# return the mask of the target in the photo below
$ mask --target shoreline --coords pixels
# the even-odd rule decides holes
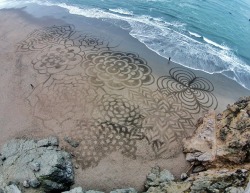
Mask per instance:
[[[82,9],[72,6],[67,5],[63,3],[59,4],[47,3],[43,4],[39,1],[37,4],[33,3],[27,3],[25,7],[26,11],[34,16],[45,15],[47,14],[52,17],[58,17],[52,14],[54,10],[61,10],[56,12],[57,14],[72,15],[82,17],[85,19],[93,19],[98,22],[106,22],[113,26],[121,29],[121,31],[126,31],[131,36],[136,39],[143,44],[149,49],[153,52],[155,52],[158,56],[162,57],[167,60],[169,56],[165,56],[158,51],[153,48],[142,40],[135,34],[132,34],[131,31],[124,29],[115,23],[122,21],[123,22],[130,22],[126,20],[127,19],[122,20],[122,16],[119,21],[119,15],[113,19],[118,21],[116,22],[112,21],[112,18],[107,17],[107,18],[99,16],[86,16],[86,14],[81,13]],[[218,66],[214,64],[209,67],[211,69],[205,69],[204,64],[200,64],[201,62],[195,66],[190,66],[189,64],[194,62],[190,62],[185,64],[177,61],[172,56],[172,61],[184,67],[188,68],[192,70],[197,70],[202,71],[209,74],[221,74],[226,77],[236,82],[246,89],[250,91],[250,87],[247,89],[249,76],[245,75],[245,70],[242,74],[242,69],[248,68],[248,66],[245,67],[243,66],[239,69],[235,71],[239,66],[247,64],[247,60],[243,58],[239,58],[235,56],[234,60],[230,62],[238,64],[229,68],[231,69],[221,69],[225,67],[223,62],[222,66],[224,67]],[[38,8],[37,11],[31,10],[37,7],[44,7],[48,10],[52,9],[53,11],[47,13],[43,13]],[[211,44],[207,42],[211,46],[219,47],[214,44]],[[16,7],[18,8],[23,7],[18,4]],[[221,49],[225,51],[230,51],[230,49]],[[228,53],[224,57],[229,57]],[[195,41],[195,40],[187,36],[190,39]],[[223,45],[220,45],[219,48],[223,47]],[[202,43],[198,41],[198,44]],[[210,61],[213,63],[215,61]],[[245,77],[240,77],[243,75]],[[216,62],[219,63],[219,61]],[[184,35],[186,34],[181,34]]]
[[[241,66],[243,65],[247,65],[247,60],[243,58],[238,58],[235,56],[234,60],[230,62],[232,63],[237,63],[237,66],[233,66],[232,65],[230,69],[224,69],[218,70],[222,67],[220,66],[215,66],[215,64],[213,64],[210,68],[215,70],[216,71],[212,71],[208,69],[204,69],[204,65],[199,62],[198,66],[189,66],[188,62],[187,64],[181,63],[174,60],[172,61],[184,67],[194,70],[199,70],[209,74],[221,74],[234,81],[235,81],[243,87],[249,90],[250,90],[250,86],[248,89],[247,87],[248,77],[249,76],[245,75],[245,70],[242,74],[242,69],[248,68],[248,71],[249,70],[248,66]],[[161,57],[165,58],[167,60],[169,56],[165,56],[158,51],[153,48],[142,40],[140,37],[135,37],[138,35],[132,33],[131,31],[123,29],[123,28],[116,24],[116,22],[110,21],[108,21],[113,19],[108,17],[107,18],[99,16],[94,17],[90,16],[86,16],[86,15],[81,13],[81,9],[78,10],[78,7],[72,7],[67,5],[61,4],[46,4],[46,2],[43,6],[43,4],[37,4],[36,6],[57,7],[59,9],[63,9],[69,14],[78,16],[86,18],[96,19],[100,21],[101,22],[107,22],[129,33],[129,35],[136,39],[143,44],[149,49],[154,52]],[[218,48],[217,43],[213,44],[208,43],[206,40],[203,40],[209,44]],[[115,17],[114,19],[118,21],[119,24],[119,17]],[[235,71],[235,68],[237,69],[239,64],[240,67],[242,68]],[[230,51],[229,47],[228,49],[221,49],[225,51]],[[123,20],[120,17],[121,21],[130,22],[126,20],[127,19]],[[220,49],[224,46],[218,44]],[[190,40],[195,41],[195,40],[187,36]],[[241,75],[244,74],[244,78],[238,75]],[[229,53],[228,52],[226,56],[227,58]],[[224,64],[223,63],[223,68],[225,68]],[[187,35],[183,34],[181,35],[185,36]],[[198,41],[198,44],[202,43]],[[231,63],[229,62],[228,62],[229,65]],[[231,70],[232,67],[234,70]],[[212,63],[215,61],[211,61]],[[216,62],[219,63],[219,61]],[[211,41],[213,40],[208,40]]]
[[[148,104],[158,105],[157,96],[166,103],[164,108],[171,108],[169,104],[184,99],[172,97],[169,93],[157,92],[170,86],[165,80],[172,81],[176,80],[176,74],[184,73],[189,78],[201,80],[197,82],[198,88],[202,89],[211,104],[201,102],[198,106],[190,108],[185,100],[175,111],[169,110],[172,114],[164,119],[170,120],[176,118],[188,121],[192,118],[194,123],[204,112],[195,113],[206,106],[217,107],[216,100],[218,104],[217,113],[225,108],[227,104],[232,103],[243,95],[250,95],[250,92],[234,82],[218,74],[211,75],[200,71],[192,71],[172,62],[168,64],[166,59],[159,56],[126,32],[114,26],[109,23],[79,16],[74,16],[66,13],[57,8],[50,8],[50,12],[55,9],[61,14],[59,18],[47,16],[32,17],[23,10],[0,10],[1,17],[0,22],[3,27],[0,31],[1,43],[0,47],[2,64],[0,89],[2,91],[0,106],[0,123],[3,134],[0,138],[0,146],[13,136],[21,137],[30,136],[35,136],[39,137],[51,135],[60,135],[62,141],[66,135],[78,139],[88,127],[92,127],[91,122],[81,121],[82,117],[87,119],[92,109],[88,105],[92,100],[91,96],[97,92],[98,108],[103,109],[99,103],[101,99],[107,102],[105,96],[108,95],[121,103],[133,102],[128,109],[133,113],[138,111],[137,105],[142,108],[142,113],[147,113]],[[145,70],[139,70],[141,80],[127,87],[121,86],[117,89],[109,89],[115,86],[107,81],[100,82],[104,86],[93,88],[90,84],[82,85],[75,81],[80,80],[85,83],[85,72],[90,76],[94,77],[93,72],[93,61],[85,61],[91,53],[98,54],[103,53],[101,48],[95,45],[91,51],[85,49],[86,44],[81,44],[82,51],[75,48],[75,61],[84,60],[76,64],[72,62],[72,66],[78,65],[74,70],[67,66],[68,70],[57,76],[58,71],[50,76],[44,73],[43,69],[37,68],[36,65],[40,59],[39,53],[44,53],[38,49],[44,47],[46,52],[51,51],[55,42],[62,39],[65,44],[58,44],[66,50],[72,42],[66,42],[63,38],[72,36],[75,41],[86,34],[95,40],[104,44],[104,51],[109,51],[113,56],[125,54],[136,61]],[[144,179],[149,168],[157,164],[164,168],[168,168],[174,175],[178,176],[189,167],[179,150],[180,146],[174,143],[164,157],[155,157],[150,145],[147,140],[137,140],[137,147],[137,159],[133,159],[134,146],[130,146],[132,158],[119,151],[109,152],[97,161],[97,166],[93,166],[81,171],[77,171],[79,176],[84,176],[76,180],[78,184],[85,184],[88,189],[97,186],[96,181],[100,182],[97,188],[108,189],[115,186],[124,187],[132,186],[138,189],[142,188]],[[71,101],[67,101],[67,97],[62,100],[53,89],[60,94],[62,83],[65,92],[70,91],[70,93],[87,90],[90,94],[83,92],[75,99],[68,95]],[[42,29],[54,30],[53,25],[56,25],[56,34],[59,30],[59,38],[51,39],[47,36],[41,40],[39,35]],[[145,97],[149,103],[144,105],[143,100],[137,98],[142,94],[139,89],[144,88],[149,94]],[[27,48],[26,42],[33,41],[33,37],[37,38],[33,46]],[[16,46],[21,44],[24,51],[16,52]],[[138,179],[131,178],[131,175],[139,173]],[[109,125],[112,128],[119,122],[115,119],[114,123]],[[187,107],[186,116],[180,113]],[[66,78],[73,86],[67,87]],[[92,116],[103,116],[94,111]],[[184,130],[189,126],[184,122]],[[77,99],[85,96],[79,103]],[[80,146],[82,155],[84,148]],[[59,101],[54,106],[55,99]],[[53,45],[46,43],[52,41]],[[129,85],[129,81],[123,84]],[[200,83],[206,87],[200,87]],[[79,109],[74,107],[80,105]],[[102,129],[107,125],[103,124]],[[37,46],[36,42],[41,42]],[[132,92],[133,97],[129,97]],[[168,99],[163,98],[167,95]],[[76,41],[75,45],[80,42]]]

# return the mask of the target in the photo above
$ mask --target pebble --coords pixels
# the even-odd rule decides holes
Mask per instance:
[[[193,172],[193,173],[197,173],[205,170],[205,167],[201,165],[194,167]]]
[[[184,180],[188,178],[188,175],[186,173],[182,173],[180,178],[182,179],[180,180]]]
[[[35,178],[36,179],[31,179],[29,182],[31,187],[36,188],[40,185],[40,182]]]
[[[30,165],[30,167],[33,171],[38,172],[40,169],[40,163],[36,162],[32,162]]]
[[[79,165],[75,165],[75,169],[79,169]]]
[[[65,137],[64,140],[73,147],[75,148],[79,146],[80,143],[77,141],[76,141],[69,137]]]
[[[23,187],[28,188],[30,187],[29,181],[27,180],[26,179],[23,183]]]

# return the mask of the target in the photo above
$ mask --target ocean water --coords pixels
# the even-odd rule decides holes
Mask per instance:
[[[45,1],[37,0],[0,0],[0,8],[15,6],[26,3],[37,3],[41,5],[51,6],[54,5],[67,9],[70,14],[75,14],[87,17],[102,19],[120,27],[128,31],[130,35],[136,38],[150,49],[167,59],[171,56],[171,60],[189,68],[202,70],[209,73],[221,73],[236,81],[246,88],[250,89],[250,0],[232,0],[228,1],[224,0],[128,0],[124,1],[114,0],[49,0]]]

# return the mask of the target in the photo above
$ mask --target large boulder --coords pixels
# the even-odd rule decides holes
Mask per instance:
[[[71,156],[67,153],[58,149],[58,139],[54,137],[49,137],[49,138],[37,141],[36,140],[20,139],[14,139],[9,142],[3,146],[1,153],[1,158],[2,162],[0,166],[0,187],[7,187],[7,185],[13,182],[19,185],[19,188],[25,190],[25,192],[29,192],[29,189],[35,188],[37,192],[61,192],[64,190],[68,190],[70,186],[74,183],[74,175],[73,166],[71,160]]]

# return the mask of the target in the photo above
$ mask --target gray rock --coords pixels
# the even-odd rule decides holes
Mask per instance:
[[[159,185],[161,186],[151,187],[149,188],[146,193],[181,193],[188,192],[189,189],[191,185],[191,183],[187,182],[178,182],[168,181],[170,182],[165,182],[161,184]]]
[[[150,173],[148,174],[146,178],[145,187],[148,188],[152,186],[158,186],[160,183],[160,168],[161,167],[157,166],[152,168]]]
[[[34,188],[37,188],[40,184],[40,183],[37,178],[36,178],[29,180],[29,185]]]
[[[250,191],[250,181],[248,181],[248,183],[244,193],[249,193]]]
[[[4,192],[5,193],[21,193],[21,192],[16,185],[12,184],[13,185],[6,186]]]
[[[47,192],[54,192],[55,190],[58,191],[62,191],[66,189],[66,188],[69,189],[69,187],[64,187],[63,184],[59,183],[49,180],[44,180],[42,186],[46,193]]]
[[[201,165],[199,165],[195,167],[194,166],[193,173],[198,173],[202,171],[205,171],[205,167]]]
[[[31,187],[35,187],[35,189],[38,185],[42,192],[46,192],[61,191],[68,190],[74,181],[74,176],[73,165],[71,160],[71,156],[67,153],[63,151],[58,150],[58,139],[54,137],[49,137],[49,138],[37,141],[33,140],[16,139],[11,141],[3,146],[2,151],[2,159],[4,156],[3,164],[0,168],[0,187],[4,187],[7,186],[9,181],[16,181],[22,184],[25,180],[30,179],[37,179],[34,181],[29,181]]]
[[[191,192],[189,193],[199,193],[203,191],[205,189],[206,191],[206,188],[210,186],[212,182],[208,180],[200,179],[202,180],[197,180],[193,182],[191,189]]]
[[[27,180],[26,179],[23,183],[23,187],[28,188],[30,187],[29,181]]]
[[[117,189],[110,192],[111,193],[137,193],[137,191],[133,188],[129,188],[127,189]]]
[[[174,180],[174,176],[167,170],[164,170],[160,172],[160,183],[165,182],[173,181]]]
[[[33,171],[38,172],[40,169],[40,163],[34,162],[33,161],[30,165],[30,167]]]
[[[182,173],[180,177],[182,181],[183,180],[184,180],[188,178],[188,175],[186,173]]]
[[[64,193],[85,193],[85,191],[82,191],[84,190],[80,187],[75,187],[77,188],[72,189],[69,191],[61,192]]]
[[[159,186],[160,186],[164,183],[170,182],[174,180],[174,176],[167,170],[160,171],[160,167],[157,166],[152,168],[150,173],[148,174],[146,179],[145,186],[147,188]],[[156,189],[152,188],[149,190],[152,191],[156,191]]]
[[[244,189],[241,187],[235,188],[237,187],[230,187],[225,189],[225,193],[244,193]],[[248,193],[247,191],[246,193]]]
[[[48,138],[40,140],[37,142],[37,146],[40,147],[46,147],[53,146],[57,146],[59,145],[59,141],[58,138],[54,137],[48,137]]]
[[[90,191],[85,192],[88,193],[105,193],[100,191],[88,190]]]

